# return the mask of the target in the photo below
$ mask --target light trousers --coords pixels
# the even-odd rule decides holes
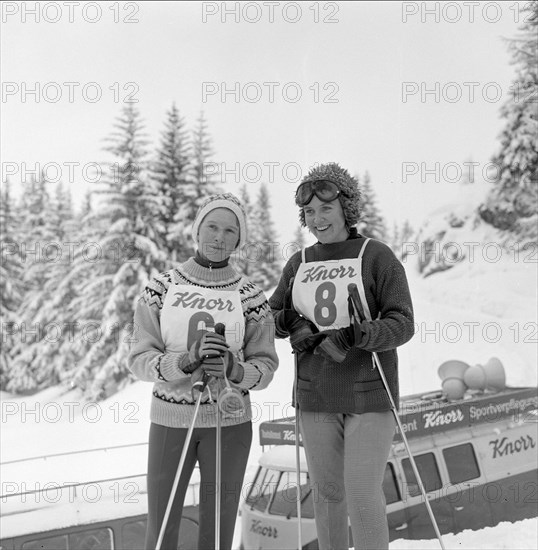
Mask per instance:
[[[395,421],[392,411],[357,414],[336,414],[298,411],[314,500],[314,510],[320,550],[349,550],[348,517],[350,521],[355,550],[388,550],[389,536],[386,515],[386,502],[382,487],[386,465],[395,429]]]

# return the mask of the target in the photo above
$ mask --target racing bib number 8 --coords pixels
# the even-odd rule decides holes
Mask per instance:
[[[337,316],[337,309],[335,304],[336,292],[336,287],[334,283],[330,282],[324,282],[317,287],[315,293],[314,321],[317,324],[324,327],[333,325],[335,323]]]
[[[315,324],[319,330],[337,329],[349,326],[350,322],[348,307],[348,287],[349,283],[355,282],[360,275],[361,271],[360,261],[356,258],[346,258],[346,259],[321,262],[301,262],[294,279],[292,297],[296,310]]]

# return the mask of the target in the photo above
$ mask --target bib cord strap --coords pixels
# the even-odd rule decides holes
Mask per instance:
[[[357,283],[357,286],[361,302],[363,306],[365,316],[368,321],[372,320],[371,312],[370,311],[366,299],[365,291],[362,273],[362,260],[364,252],[368,243],[371,239],[367,237],[363,246],[360,251],[358,258],[359,262],[359,275]]]

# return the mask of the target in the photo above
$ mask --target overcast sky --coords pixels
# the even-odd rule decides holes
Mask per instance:
[[[477,161],[473,176],[479,180],[497,146],[503,123],[498,114],[502,104],[511,98],[509,88],[515,73],[502,37],[513,37],[523,16],[519,9],[526,3],[494,2],[280,2],[122,2],[117,3],[3,2],[1,35],[2,119],[2,168],[15,184],[34,164],[58,163],[77,201],[88,187],[81,166],[109,159],[100,148],[126,98],[137,99],[150,141],[156,145],[167,111],[174,101],[192,128],[201,109],[205,112],[215,151],[214,160],[231,172],[239,162],[239,177],[255,194],[261,181],[268,182],[280,239],[291,238],[297,217],[292,195],[301,171],[318,162],[337,161],[353,173],[369,171],[381,206],[390,223],[408,218],[416,227],[432,209],[461,196],[455,180],[470,167],[463,162]],[[240,187],[233,172],[227,174],[225,186],[234,193]],[[421,162],[428,171],[439,167],[439,182],[434,172],[422,172]],[[71,173],[65,163],[75,163]]]

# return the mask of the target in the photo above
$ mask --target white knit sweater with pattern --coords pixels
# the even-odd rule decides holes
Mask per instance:
[[[245,332],[242,349],[238,357],[245,373],[241,382],[232,385],[242,392],[246,406],[245,413],[238,417],[222,417],[222,426],[234,425],[249,421],[252,417],[249,390],[262,390],[269,384],[278,365],[274,342],[274,322],[267,300],[261,289],[240,274],[230,265],[220,268],[208,268],[197,263],[192,257],[178,267],[160,274],[148,283],[139,300],[135,311],[134,322],[136,336],[131,346],[129,357],[129,369],[141,380],[154,382],[150,417],[152,422],[163,426],[185,428],[191,424],[195,407],[191,392],[191,374],[183,371],[189,371],[189,354],[167,351],[161,334],[160,315],[166,294],[171,284],[191,285],[226,291],[238,290],[240,296],[245,324]],[[194,427],[214,427],[216,423],[216,405],[207,401],[204,396]]]

